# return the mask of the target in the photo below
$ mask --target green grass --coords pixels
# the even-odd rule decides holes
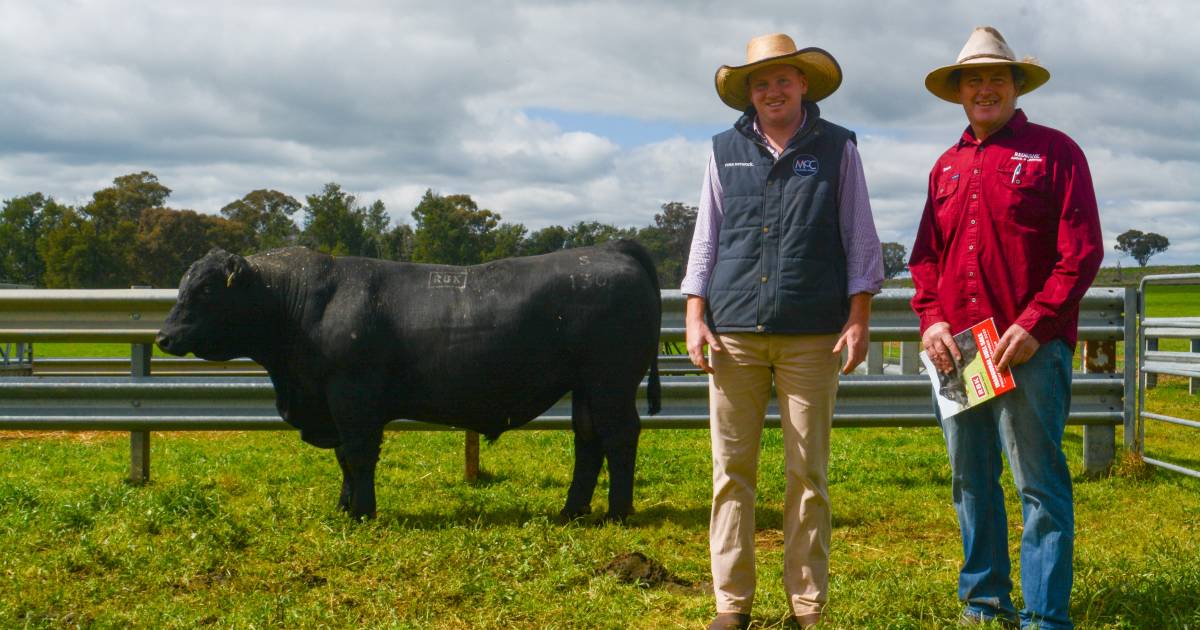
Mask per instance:
[[[713,613],[708,586],[707,528],[711,472],[706,431],[646,431],[639,455],[637,512],[626,527],[598,524],[593,518],[571,526],[554,523],[570,475],[571,443],[567,432],[516,432],[481,450],[485,479],[474,485],[463,483],[461,433],[389,433],[379,473],[379,519],[354,525],[334,509],[339,476],[332,454],[303,445],[290,433],[155,434],[152,483],[141,488],[125,485],[129,440],[122,434],[9,434],[0,447],[0,628],[112,627],[700,628]],[[935,628],[952,626],[960,606],[954,596],[960,549],[941,434],[931,429],[847,429],[835,431],[830,476],[834,515],[830,628]],[[1126,462],[1114,476],[1092,481],[1081,479],[1081,428],[1070,428],[1064,446],[1076,478],[1077,548],[1073,614],[1079,628],[1195,628],[1200,622],[1200,481]],[[758,516],[759,590],[754,619],[760,627],[781,628],[787,606],[781,585],[782,449],[778,430],[764,436]],[[635,550],[659,562],[684,585],[650,586],[624,583],[601,570],[614,557]],[[1181,379],[1169,379],[1155,393],[1169,414],[1196,408],[1194,400],[1179,395]],[[1179,457],[1200,460],[1195,439],[1175,445]],[[1018,522],[1019,509],[1006,473],[1010,515]],[[1012,525],[1010,543],[1015,558],[1020,527]],[[1155,427],[1152,445],[1172,437]],[[593,507],[603,511],[603,486]]]
[[[570,476],[571,442],[567,432],[515,432],[482,449],[483,480],[471,486],[463,482],[461,433],[390,433],[379,469],[379,519],[353,524],[333,508],[340,477],[331,453],[302,445],[291,433],[154,434],[152,483],[142,487],[127,486],[128,438],[125,434],[0,433],[0,627],[7,628],[321,628],[699,628],[713,613],[708,571],[707,528],[711,472],[706,431],[645,431],[640,444],[636,512],[626,527],[598,524],[594,518],[566,526],[554,522]],[[842,429],[834,432],[829,488],[834,506],[830,628],[940,628],[953,626],[960,607],[954,594],[961,549],[950,497],[949,472],[939,431],[928,429]],[[1200,481],[1124,459],[1111,477],[1086,481],[1081,474],[1082,428],[1071,427],[1064,446],[1075,478],[1077,537],[1072,614],[1079,628],[1200,628]],[[782,628],[787,604],[781,588],[783,465],[779,431],[766,431],[760,469],[756,627]],[[1154,422],[1146,428],[1147,455],[1200,468],[1200,442],[1195,431]],[[635,550],[663,564],[682,585],[628,584],[602,570],[609,560]],[[1160,377],[1160,386],[1147,394],[1149,410],[1200,420],[1200,399],[1187,394],[1185,379]],[[1200,314],[1195,293],[1154,289],[1149,304],[1154,317]],[[55,345],[64,356],[128,356],[127,344]],[[1006,472],[1011,554],[1017,558],[1020,511]],[[593,507],[604,510],[603,483]]]

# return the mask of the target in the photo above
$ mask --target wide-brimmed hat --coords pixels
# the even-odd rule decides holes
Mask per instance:
[[[955,64],[939,68],[929,73],[925,80],[925,85],[930,92],[942,99],[960,105],[957,86],[950,81],[952,73],[965,68],[1001,65],[1011,65],[1019,68],[1024,72],[1025,82],[1017,91],[1018,96],[1030,92],[1047,82],[1050,77],[1049,71],[1037,63],[1035,59],[1028,57],[1018,61],[1003,37],[994,27],[982,26],[975,29],[960,52]]]
[[[823,99],[838,89],[842,80],[842,73],[839,65],[832,55],[820,48],[810,47],[798,51],[793,39],[785,34],[769,34],[755,37],[747,44],[746,64],[738,66],[722,66],[716,71],[715,82],[717,93],[724,103],[739,111],[745,111],[750,105],[748,78],[751,73],[768,65],[783,64],[794,66],[806,75],[808,86],[804,100],[815,102]]]

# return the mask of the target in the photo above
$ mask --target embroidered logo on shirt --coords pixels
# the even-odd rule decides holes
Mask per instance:
[[[953,165],[948,165],[943,168],[943,172],[950,170],[953,168]]]
[[[960,175],[960,173],[956,173],[952,175],[950,179],[952,180],[956,180],[959,179]]]
[[[750,162],[725,162],[723,167],[752,167],[754,163]]]
[[[806,154],[798,156],[795,161],[793,166],[793,170],[796,175],[806,177],[816,174],[819,170],[819,162],[815,156]]]
[[[1032,162],[1039,162],[1044,160],[1041,155],[1037,153],[1030,153],[1014,152],[1011,158],[1012,160],[1016,160]]]

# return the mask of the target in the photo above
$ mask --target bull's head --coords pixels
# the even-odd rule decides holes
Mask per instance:
[[[261,293],[254,271],[243,257],[215,248],[191,265],[181,280],[176,304],[169,313],[156,338],[157,345],[166,352],[175,355],[183,355],[190,352],[203,359],[221,361],[249,355],[254,344],[262,341],[260,328],[264,328]]]

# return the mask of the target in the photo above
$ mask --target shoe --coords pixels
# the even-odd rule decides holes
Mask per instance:
[[[727,612],[725,613],[718,613],[709,625],[707,630],[745,630],[750,625],[750,615],[743,613],[735,613]]]
[[[966,627],[982,625],[994,622],[1002,628],[1015,630],[1020,628],[1019,620],[1016,616],[996,615],[988,615],[983,612],[969,608],[964,608],[960,616],[958,625]]]
[[[793,615],[792,620],[793,626],[802,630],[807,630],[818,627],[822,620],[822,615],[819,611],[815,613],[809,613],[802,615]]]

